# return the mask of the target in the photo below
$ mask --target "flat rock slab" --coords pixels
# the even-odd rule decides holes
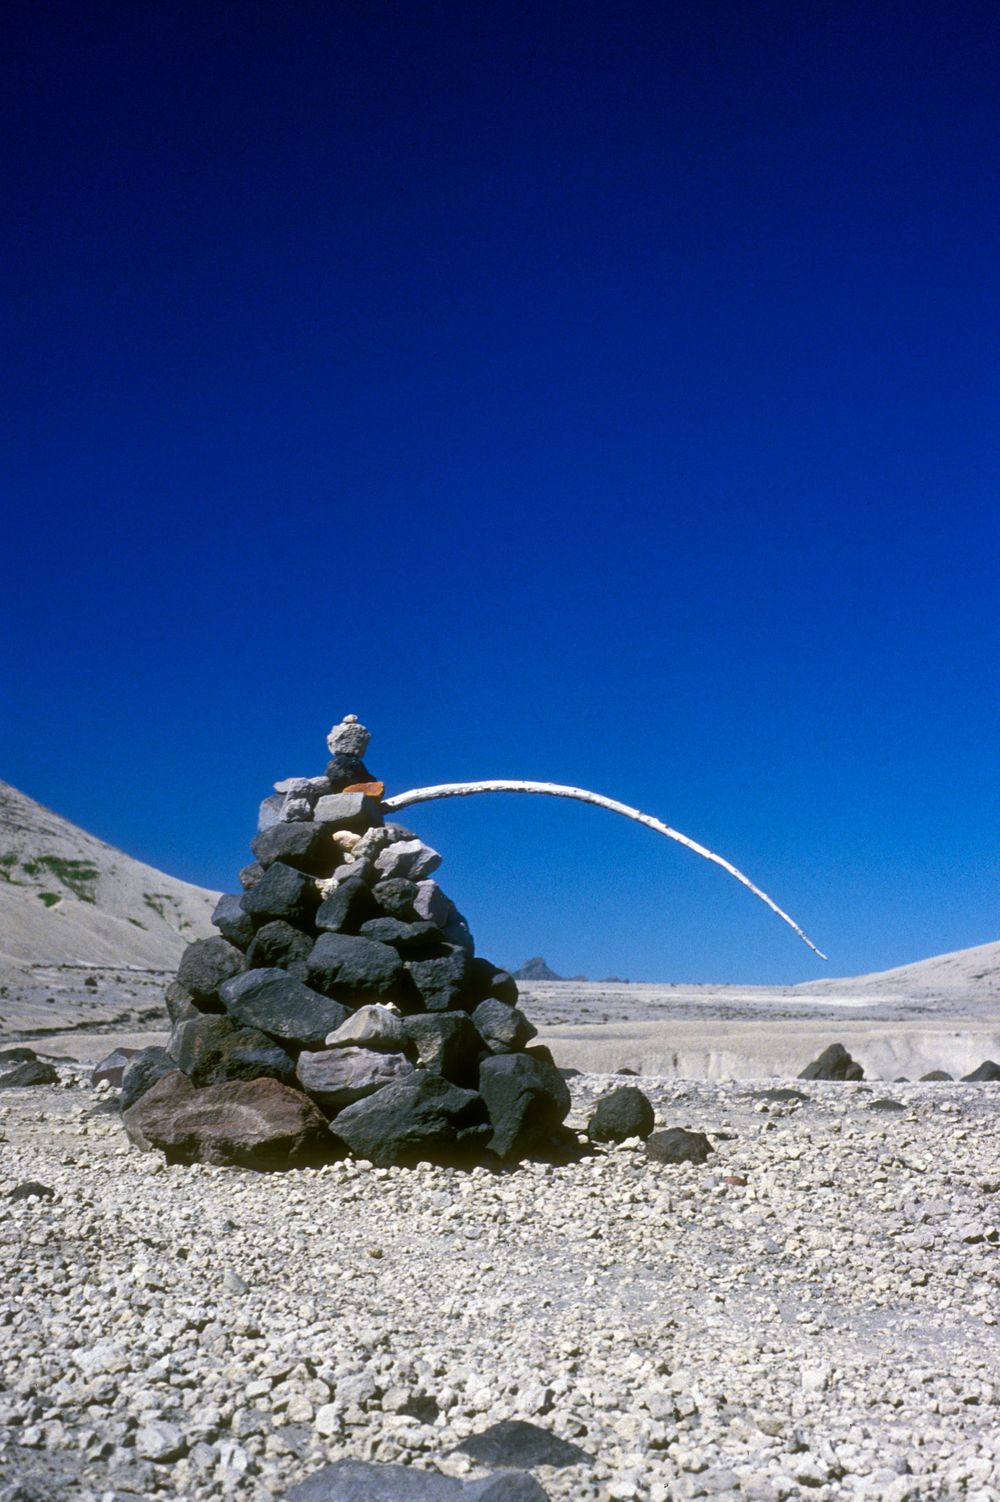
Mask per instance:
[[[348,1009],[339,1002],[316,992],[282,969],[275,967],[249,970],[225,984],[221,994],[227,1013],[247,1027],[255,1028],[281,1041],[291,1041],[313,1048],[321,1046],[328,1035],[348,1019]]]
[[[58,1073],[52,1065],[37,1059],[33,1059],[18,1064],[0,1074],[0,1089],[24,1088],[58,1083]]]
[[[557,1468],[592,1463],[592,1457],[576,1445],[560,1438],[551,1432],[524,1420],[502,1420],[476,1435],[470,1436],[455,1448],[455,1452],[466,1454],[478,1464],[491,1468],[510,1467],[530,1469],[540,1466]]]
[[[472,1481],[466,1481],[402,1465],[380,1464],[350,1460],[341,1460],[322,1467],[286,1494],[286,1502],[543,1502],[547,1495],[535,1478],[518,1473]]]

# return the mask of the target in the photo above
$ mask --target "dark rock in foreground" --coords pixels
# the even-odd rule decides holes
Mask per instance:
[[[247,971],[225,984],[221,998],[229,1015],[246,1026],[257,1028],[275,1038],[314,1048],[323,1044],[326,1037],[347,1019],[348,1009],[338,1002],[316,992],[280,968],[267,968]]]
[[[122,1085],[124,1074],[131,1060],[139,1055],[140,1050],[128,1048],[117,1048],[100,1061],[91,1072],[90,1081],[93,1086],[103,1082],[118,1088]]]
[[[24,1088],[58,1083],[58,1073],[52,1065],[37,1059],[33,1059],[18,1063],[12,1068],[0,1074],[0,1089]]]
[[[648,1158],[655,1162],[667,1164],[690,1163],[703,1164],[714,1150],[707,1136],[699,1132],[693,1132],[683,1128],[671,1128],[652,1133],[646,1140],[646,1151]]]
[[[437,1161],[454,1155],[460,1160],[481,1143],[485,1134],[482,1099],[474,1091],[461,1089],[440,1076],[419,1069],[408,1078],[385,1087],[337,1114],[329,1129],[354,1155],[367,1159],[378,1166],[411,1165],[423,1159]]]
[[[654,1129],[655,1119],[652,1104],[638,1087],[626,1086],[617,1089],[599,1101],[587,1124],[587,1134],[592,1141],[619,1143],[635,1137],[648,1138]]]
[[[842,1044],[836,1043],[829,1046],[799,1074],[798,1078],[808,1080],[841,1081],[857,1081],[864,1078],[864,1070],[850,1055]]]
[[[215,1084],[198,1089],[178,1069],[162,1078],[122,1115],[128,1138],[142,1150],[161,1149],[170,1163],[198,1162],[254,1168],[285,1167],[314,1162],[329,1154],[328,1124],[316,1105],[305,1095],[269,1078]]]
[[[1000,1081],[1000,1064],[988,1059],[970,1073],[962,1077],[962,1082],[993,1082]]]
[[[286,1502],[545,1502],[547,1494],[533,1476],[516,1472],[475,1480],[465,1481],[409,1466],[349,1460],[340,1460],[322,1467],[286,1494]]]
[[[120,1107],[123,1112],[138,1100],[160,1079],[177,1069],[176,1063],[165,1049],[158,1047],[151,1047],[141,1051],[130,1063],[124,1073],[121,1089]]]
[[[555,1066],[543,1058],[522,1053],[496,1055],[483,1060],[480,1067],[479,1088],[489,1116],[492,1133],[489,1143],[490,1150],[503,1159],[516,1159],[535,1149],[541,1149],[568,1114],[571,1102],[568,1088]]]

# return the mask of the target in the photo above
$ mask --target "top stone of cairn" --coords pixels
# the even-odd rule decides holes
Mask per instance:
[[[366,727],[360,723],[356,715],[349,714],[338,724],[333,726],[327,737],[327,745],[332,756],[345,755],[362,758],[371,739],[370,733]]]

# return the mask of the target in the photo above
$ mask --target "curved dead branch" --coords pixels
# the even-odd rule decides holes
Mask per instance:
[[[758,898],[793,930],[807,946],[823,959],[827,958],[787,913],[730,862],[659,820],[623,803],[588,790],[551,783],[516,780],[489,780],[477,782],[445,784],[411,790],[384,800],[384,808],[397,810],[419,803],[451,797],[497,792],[538,794],[569,798],[603,808],[633,820],[682,845],[725,870]]]

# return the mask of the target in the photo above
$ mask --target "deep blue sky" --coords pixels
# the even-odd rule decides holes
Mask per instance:
[[[322,769],[328,724],[353,710],[375,730],[369,762],[391,788],[492,774],[577,782],[639,805],[728,856],[789,909],[831,958],[825,967],[730,878],[643,830],[581,806],[500,798],[414,810],[409,822],[444,851],[441,881],[465,909],[483,950],[509,965],[541,951],[558,970],[665,980],[784,981],[879,968],[999,937],[997,787],[1000,36],[991,4],[480,3],[9,4],[4,92],[3,693],[0,776],[129,852],[190,880],[229,888],[272,779]]]

